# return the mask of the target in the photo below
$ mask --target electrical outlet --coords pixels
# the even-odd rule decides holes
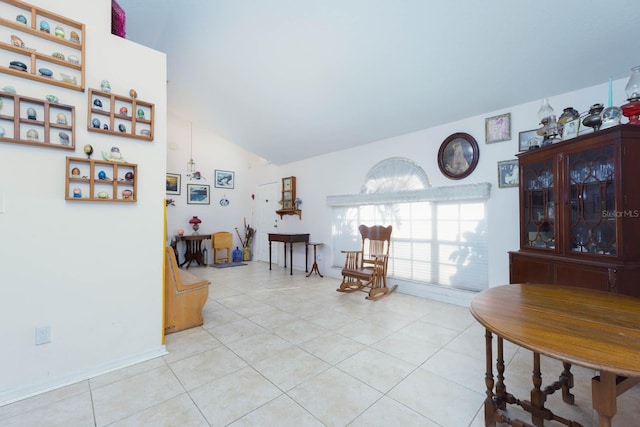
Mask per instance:
[[[51,330],[49,326],[43,326],[41,327],[37,327],[35,330],[35,344],[38,345],[45,344],[51,342]]]

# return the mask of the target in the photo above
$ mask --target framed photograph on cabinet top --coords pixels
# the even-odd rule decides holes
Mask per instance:
[[[215,170],[214,175],[214,184],[215,188],[234,189],[235,179],[235,173],[231,171]]]
[[[492,143],[511,140],[511,117],[510,113],[500,115],[491,117],[485,119],[485,125],[486,143]]]
[[[498,184],[499,188],[514,187],[518,187],[519,183],[519,172],[518,159],[513,160],[499,161],[497,165],[498,165]]]
[[[181,175],[177,174],[167,173],[166,176],[166,194],[173,195],[181,195]]]
[[[210,205],[210,185],[192,184],[187,184],[187,204],[193,204]]]
[[[563,125],[562,136],[562,140],[567,140],[575,137],[579,135],[580,122],[579,118],[568,122]]]
[[[543,136],[537,134],[537,129],[519,132],[519,151],[521,152],[541,147],[543,140]]]

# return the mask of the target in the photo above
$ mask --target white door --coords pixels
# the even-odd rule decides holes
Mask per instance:
[[[279,183],[275,182],[261,185],[258,186],[257,197],[257,209],[256,240],[253,246],[253,260],[269,262],[269,250],[268,233],[278,233],[278,226],[280,217],[275,213],[279,208],[279,204],[280,192]],[[280,252],[276,247],[272,252],[272,263],[277,266]]]

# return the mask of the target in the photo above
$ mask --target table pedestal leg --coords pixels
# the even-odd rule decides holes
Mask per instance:
[[[313,252],[314,260],[311,271],[309,271],[309,272],[306,277],[307,277],[311,276],[314,271],[322,278],[324,276],[320,273],[319,268],[317,262],[317,257],[316,250],[317,244],[312,244],[313,246]]]
[[[292,259],[293,255],[293,243],[289,243],[290,255],[290,275],[292,275],[292,271],[293,263]],[[285,260],[286,258],[286,243],[285,245]],[[285,262],[285,269],[286,267],[286,260]]]
[[[495,413],[497,408],[494,399],[493,387],[494,386],[492,351],[492,333],[487,329],[485,333],[486,361],[486,371],[485,376],[486,392],[486,396],[484,404],[484,409],[485,427],[495,427],[496,425]]]
[[[504,342],[502,337],[498,336],[497,339],[497,357],[496,361],[497,375],[496,393],[498,404],[497,402],[497,407],[503,410],[506,409],[507,398],[506,387],[504,380],[504,375],[505,369],[504,358],[503,354],[504,352],[503,348]]]
[[[531,403],[534,409],[540,410],[544,408],[544,404],[546,400],[546,396],[541,389],[542,381],[540,359],[540,354],[534,351],[533,356],[533,367],[532,378],[534,387],[531,391]],[[543,426],[544,418],[539,415],[542,411],[534,411],[532,414],[532,423],[536,426]]]
[[[563,362],[563,372],[561,373],[560,380],[562,384],[562,398],[564,402],[571,405],[575,404],[575,396],[569,390],[574,387],[574,377],[570,370],[572,365],[566,362]]]
[[[287,250],[286,252],[287,247],[287,243],[285,242],[283,242],[284,252],[284,266],[285,270],[287,267]],[[290,245],[292,245],[291,243]]]
[[[617,410],[616,400],[617,396],[616,381],[616,375],[609,372],[601,371],[600,376],[592,379],[592,400],[593,406],[597,413],[599,421],[598,424],[599,427],[610,427],[612,418],[615,414]]]

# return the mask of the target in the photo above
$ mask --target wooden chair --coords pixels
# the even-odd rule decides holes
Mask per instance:
[[[212,234],[212,244],[213,252],[214,264],[218,264],[218,263],[223,261],[227,262],[231,262],[233,241],[233,236],[231,232],[217,232]],[[219,253],[220,250],[226,250],[226,256],[220,256]]]
[[[343,277],[342,282],[337,291],[344,292],[364,291],[369,293],[366,299],[377,300],[385,297],[397,289],[397,285],[387,287],[387,269],[390,245],[392,226],[385,227],[377,225],[370,227],[360,224],[359,229],[362,241],[361,249],[356,251],[341,251],[346,255],[344,267],[341,273]]]
[[[210,281],[201,279],[194,275],[184,270],[179,269],[173,248],[167,246],[165,250],[166,255],[165,264],[165,308],[164,312],[165,320],[165,334],[168,334],[203,325],[202,309],[207,300],[208,296]]]

